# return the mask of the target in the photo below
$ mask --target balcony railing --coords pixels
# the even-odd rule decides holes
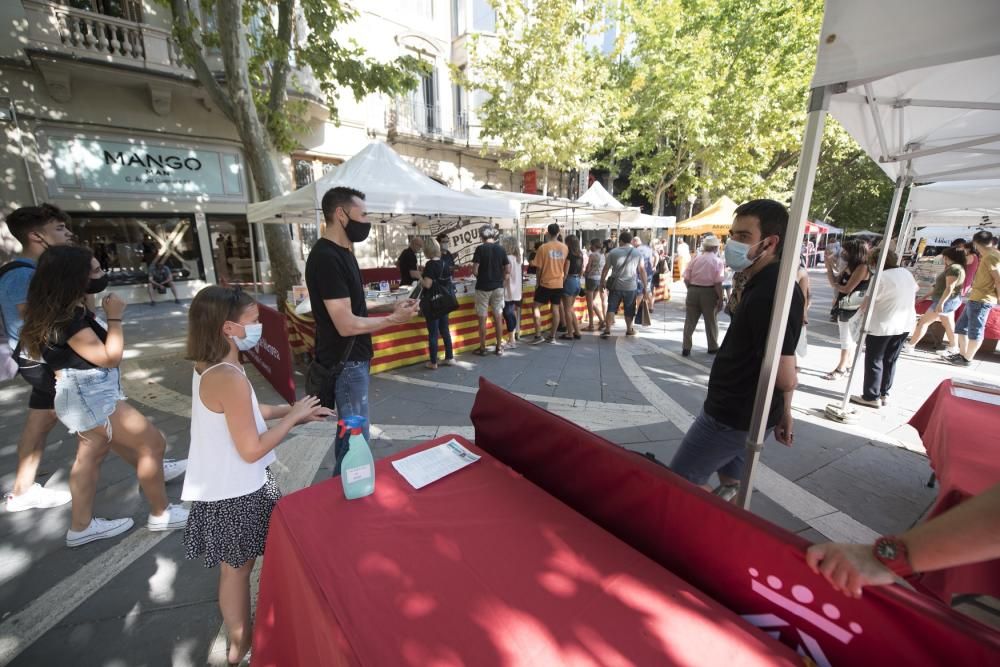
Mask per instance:
[[[451,127],[441,127],[442,116],[438,105],[429,105],[407,98],[395,100],[388,113],[386,125],[389,130],[399,133],[423,136],[436,139],[445,139],[465,142],[468,138],[468,120],[465,113],[457,113]]]
[[[64,53],[78,57],[87,57],[111,63],[144,67],[191,76],[190,69],[184,64],[179,47],[175,44],[169,31],[140,22],[116,17],[47,0],[22,0],[28,20],[30,48],[57,53]],[[121,5],[129,11],[124,15],[133,16],[138,12],[134,3],[127,2]],[[106,8],[104,4],[93,4],[94,9]]]

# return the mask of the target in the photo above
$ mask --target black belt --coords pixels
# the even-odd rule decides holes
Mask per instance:
[[[709,286],[701,285],[692,285],[692,287],[696,287],[700,288],[711,289],[715,287],[715,285],[707,285]]]
[[[570,278],[579,278],[581,277],[580,274],[571,274],[566,277]]]

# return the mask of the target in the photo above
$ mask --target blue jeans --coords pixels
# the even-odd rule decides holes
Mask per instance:
[[[452,343],[449,326],[449,316],[447,313],[435,320],[425,318],[427,328],[429,337],[429,359],[431,363],[438,364],[438,339],[439,333],[443,340],[445,351],[445,359],[453,359]]]
[[[700,485],[707,484],[712,474],[717,472],[723,476],[739,480],[742,476],[744,466],[747,441],[749,433],[729,427],[707,414],[702,410],[689,429],[669,466],[672,471],[691,482]],[[766,439],[773,429],[768,429]]]
[[[347,361],[337,378],[335,388],[335,400],[339,419],[350,416],[362,416],[365,420],[363,435],[370,444],[370,430],[368,402],[370,366],[369,361]],[[341,438],[339,434],[335,440],[335,454],[336,460],[333,476],[339,475],[341,463],[348,450],[348,437]]]
[[[105,368],[77,369],[68,368],[62,370],[60,377],[56,380],[54,406],[58,418],[71,433],[82,433],[103,425],[108,429],[108,436],[111,437],[110,417],[116,409],[118,402],[126,399],[120,385],[120,373],[118,368]]]
[[[636,290],[617,290],[613,289],[609,291],[607,309],[607,313],[609,316],[617,312],[619,305],[624,304],[624,313],[627,326],[631,327],[633,321],[635,316],[636,308],[635,300],[636,294]]]
[[[965,335],[971,340],[979,340],[982,338],[993,304],[987,302],[975,301],[971,301],[966,302],[966,306],[955,327],[955,333],[959,335]]]

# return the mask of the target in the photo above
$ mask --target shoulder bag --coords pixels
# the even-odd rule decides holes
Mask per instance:
[[[437,278],[433,278],[431,286],[423,290],[420,300],[420,312],[426,319],[435,320],[455,310],[459,307],[457,298],[452,292],[441,284],[441,274]]]

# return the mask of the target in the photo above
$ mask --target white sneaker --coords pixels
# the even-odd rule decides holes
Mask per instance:
[[[15,512],[38,508],[44,509],[65,505],[71,501],[71,494],[67,491],[46,488],[35,482],[25,493],[19,495],[7,494],[5,499],[6,511]]]
[[[937,354],[942,357],[950,357],[958,354],[959,353],[957,348],[946,348],[946,349],[938,351]]]
[[[187,465],[187,459],[182,459],[178,460],[174,459],[164,459],[163,463],[164,477],[164,482],[169,482],[181,476],[185,473]]]
[[[186,523],[188,515],[188,510],[181,505],[170,504],[162,515],[156,516],[150,514],[147,523],[147,528],[151,531],[165,531],[178,529],[184,527]]]
[[[902,351],[906,353],[913,353],[914,351],[914,347],[911,343],[905,342],[902,347]]]
[[[134,524],[132,518],[111,519],[93,518],[89,526],[82,531],[68,530],[66,534],[66,546],[71,547],[77,547],[94,541],[111,538],[121,534],[132,528]]]

